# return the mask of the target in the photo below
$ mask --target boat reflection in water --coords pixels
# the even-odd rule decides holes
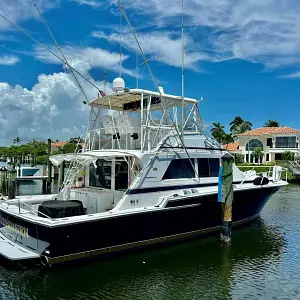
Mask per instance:
[[[45,294],[54,299],[63,295],[62,299],[70,299],[76,295],[82,299],[91,299],[91,295],[96,299],[149,299],[153,296],[157,299],[196,299],[195,295],[204,299],[224,299],[239,298],[239,295],[252,294],[257,294],[257,290],[263,289],[272,278],[273,274],[269,270],[276,270],[282,261],[281,254],[285,248],[286,242],[282,234],[276,228],[266,225],[260,217],[249,226],[233,231],[232,245],[228,246],[220,243],[217,237],[196,240],[171,246],[133,254],[128,254],[107,260],[103,260],[83,265],[79,262],[70,268],[55,268],[50,272],[40,269],[22,270],[23,277],[17,272],[6,271],[0,275],[4,285],[8,287],[5,299],[15,299],[19,290],[26,291],[28,299],[38,294],[40,298]],[[37,278],[44,278],[33,285],[29,283]]]

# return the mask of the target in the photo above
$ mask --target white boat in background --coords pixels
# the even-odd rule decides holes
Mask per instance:
[[[23,166],[25,167],[21,167],[17,169],[19,176],[17,177],[23,177],[34,176],[40,169],[37,167],[31,167],[25,166],[27,167]]]

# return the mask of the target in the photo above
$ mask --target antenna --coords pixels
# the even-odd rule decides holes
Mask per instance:
[[[103,74],[104,78],[104,92],[106,95],[106,86],[107,82],[106,81],[106,77],[107,73],[105,69],[104,70]]]
[[[185,55],[184,46],[184,14],[183,16],[184,8],[184,0],[181,0],[181,6],[182,12],[181,10],[182,20],[182,29],[181,33],[182,45],[182,50],[181,48],[182,54],[181,52],[182,56],[182,105],[181,109],[182,111],[182,117],[181,115],[182,121],[182,125],[181,132],[183,136],[184,130],[184,93],[184,87],[185,89],[184,80],[184,53]]]
[[[122,50],[121,37],[122,39],[121,34],[122,18],[122,12],[120,8],[120,17],[119,32],[119,42],[120,50],[120,54],[119,69],[120,67],[119,73],[120,71],[119,75],[121,76],[119,76],[121,79],[122,75]]]
[[[138,90],[139,76],[139,72],[138,57],[138,52],[136,52],[136,87]]]

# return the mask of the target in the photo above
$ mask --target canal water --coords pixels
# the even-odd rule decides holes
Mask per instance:
[[[181,299],[300,299],[300,185],[291,184],[281,190],[272,197],[264,209],[260,218],[249,226],[233,230],[232,242],[230,246],[220,244],[218,236],[214,236],[189,242],[149,250],[142,252],[126,254],[114,258],[73,265],[67,267],[48,270],[41,267],[26,266],[20,265],[12,266],[4,264],[0,265],[0,299],[48,300],[87,299]],[[37,183],[27,183],[19,190],[24,193],[41,192],[41,186]],[[95,238],[101,238],[101,232],[95,232]]]

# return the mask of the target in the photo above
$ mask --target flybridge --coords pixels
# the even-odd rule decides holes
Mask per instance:
[[[95,150],[104,150],[113,149],[132,150],[151,151],[172,136],[178,139],[178,132],[187,133],[202,134],[203,130],[203,123],[199,112],[198,103],[196,99],[182,97],[140,89],[125,89],[124,81],[122,80],[123,87],[114,87],[116,92],[92,100],[89,104],[91,108],[89,126],[89,130],[86,140],[86,150],[90,151]],[[118,78],[114,81],[121,82],[121,78]],[[177,144],[181,144],[178,140]]]

